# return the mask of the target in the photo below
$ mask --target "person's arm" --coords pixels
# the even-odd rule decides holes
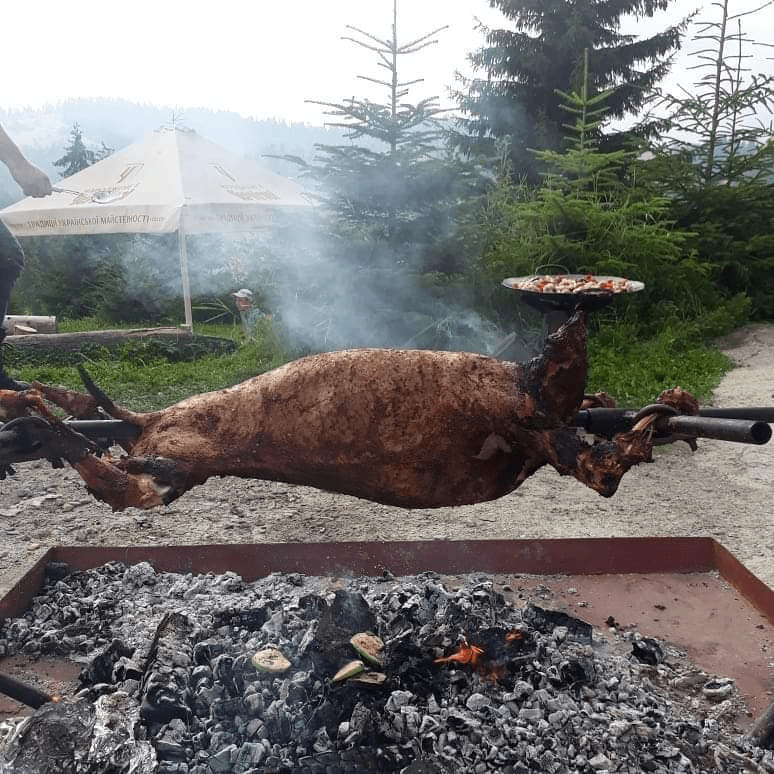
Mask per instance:
[[[27,160],[0,125],[0,159],[8,168],[11,174],[22,189],[25,195],[39,197],[49,195],[52,191],[52,185],[47,175]]]

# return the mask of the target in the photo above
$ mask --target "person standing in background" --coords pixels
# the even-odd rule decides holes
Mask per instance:
[[[249,339],[254,333],[254,329],[257,321],[262,318],[271,319],[271,316],[266,314],[259,308],[253,308],[253,293],[249,289],[243,288],[231,294],[235,300],[236,307],[239,312],[244,332]]]
[[[52,193],[52,185],[47,175],[27,160],[0,125],[0,160],[4,163],[26,196],[43,197]],[[3,325],[12,289],[24,266],[24,254],[19,243],[4,224],[0,220],[0,345],[7,333]],[[0,389],[21,389],[26,385],[13,381],[5,372],[2,360],[0,358]]]

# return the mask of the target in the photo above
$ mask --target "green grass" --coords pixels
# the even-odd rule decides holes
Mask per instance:
[[[134,340],[113,348],[94,346],[83,347],[79,353],[34,360],[27,353],[4,346],[9,372],[19,379],[61,385],[83,392],[83,386],[75,364],[82,364],[95,382],[116,402],[136,410],[150,410],[170,405],[194,394],[227,387],[276,367],[305,353],[290,349],[278,327],[269,321],[261,321],[252,340],[245,340],[239,327],[228,325],[196,325],[195,333],[230,345],[234,351],[209,352],[196,344],[184,347],[173,344]],[[730,360],[717,349],[693,342],[687,334],[678,335],[668,328],[651,340],[641,340],[624,323],[602,328],[590,336],[588,347],[589,356],[588,393],[604,389],[622,407],[639,407],[651,403],[662,390],[679,385],[706,403],[723,375],[731,366]],[[59,332],[95,330],[98,320],[63,321]]]
[[[181,358],[180,347],[146,340],[130,341],[115,347],[84,347],[76,357],[61,358],[68,362],[35,361],[19,351],[7,353],[8,371],[17,379],[60,385],[80,391],[85,391],[75,363],[80,363],[99,387],[116,402],[131,409],[145,411],[170,405],[194,394],[227,387],[276,367],[301,354],[291,350],[276,327],[270,321],[261,321],[257,327],[255,339],[245,340],[239,327],[220,325],[195,325],[195,333],[233,342],[236,346],[232,352],[203,354],[195,346]],[[76,320],[59,326],[59,332],[71,332],[75,330],[94,330],[93,324],[81,328]]]
[[[602,389],[613,397],[620,407],[640,407],[651,403],[665,389],[679,386],[691,393],[702,403],[707,403],[722,377],[733,365],[731,360],[715,347],[691,341],[667,327],[652,339],[643,340],[632,337],[625,324],[614,328],[604,328],[590,337],[588,345],[589,365],[587,391],[592,393]]]

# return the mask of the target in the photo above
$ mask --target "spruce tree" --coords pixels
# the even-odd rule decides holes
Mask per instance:
[[[501,11],[513,26],[500,29],[485,28],[486,46],[470,55],[470,61],[483,76],[467,80],[458,95],[459,105],[467,115],[457,142],[467,151],[490,144],[496,138],[510,136],[514,174],[535,183],[539,180],[539,167],[530,149],[561,150],[564,116],[557,90],[567,93],[580,90],[583,68],[583,52],[588,49],[592,53],[588,85],[592,93],[611,90],[606,102],[609,118],[620,118],[637,113],[660,80],[668,73],[674,52],[680,48],[681,34],[688,20],[669,27],[662,32],[642,40],[619,31],[621,16],[651,16],[658,10],[665,10],[669,0],[490,0],[490,4]]]
[[[674,221],[691,234],[690,247],[710,269],[718,290],[731,302],[748,303],[752,319],[771,321],[774,304],[774,164],[771,111],[774,100],[774,76],[750,70],[751,52],[755,47],[771,48],[769,41],[758,43],[746,30],[755,28],[755,16],[764,6],[737,13],[730,0],[717,0],[708,14],[696,22],[694,65],[689,69],[698,75],[693,86],[681,86],[677,94],[664,94],[662,108],[666,110],[670,130],[641,157],[640,181],[671,198]]]
[[[74,123],[70,133],[70,141],[63,156],[53,162],[53,166],[63,168],[61,175],[64,179],[90,166],[111,154],[114,150],[107,147],[103,142],[99,151],[95,151],[85,146],[81,129],[78,123]]]
[[[463,295],[453,282],[465,268],[458,230],[458,212],[470,191],[481,183],[480,171],[447,147],[448,129],[436,96],[416,100],[409,96],[423,79],[405,79],[404,59],[434,44],[443,27],[404,43],[399,40],[396,5],[393,1],[391,34],[381,37],[349,25],[345,39],[373,53],[384,76],[359,78],[382,87],[384,98],[353,97],[337,102],[310,100],[327,108],[328,125],[345,129],[346,143],[317,145],[313,161],[283,157],[301,164],[322,204],[313,214],[318,220],[313,248],[308,242],[302,258],[306,266],[294,282],[293,310],[287,309],[287,317],[304,321],[293,327],[296,335],[304,334],[313,347],[393,345],[484,349],[479,339],[462,341],[458,332],[463,325],[457,294]]]
[[[358,77],[386,88],[386,98],[382,103],[355,96],[339,102],[309,101],[327,107],[328,125],[345,129],[347,144],[336,145],[318,144],[310,172],[320,185],[321,197],[335,213],[341,227],[353,241],[359,242],[361,265],[380,266],[401,264],[406,268],[421,270],[430,258],[432,243],[449,228],[449,202],[455,191],[458,170],[446,162],[445,129],[438,120],[443,112],[435,95],[412,103],[407,98],[411,88],[424,79],[402,80],[398,72],[403,59],[437,42],[436,37],[443,27],[405,43],[399,41],[397,26],[397,2],[393,2],[393,22],[390,36],[380,37],[350,25],[345,39],[376,54],[379,67],[386,71],[386,78]]]
[[[627,150],[601,151],[596,131],[606,115],[606,103],[612,92],[591,94],[585,81],[577,91],[559,94],[562,103],[566,148],[561,152],[546,150],[534,152],[548,172],[538,188],[503,180],[490,195],[480,221],[482,256],[474,268],[473,282],[480,288],[492,288],[500,278],[533,274],[541,267],[554,267],[549,273],[561,271],[621,276],[645,282],[645,289],[614,308],[626,313],[632,332],[649,338],[670,319],[717,300],[705,270],[683,246],[690,235],[675,227],[670,218],[669,200],[639,186],[630,170],[636,153]],[[494,300],[501,315],[512,314],[513,300],[500,294]]]

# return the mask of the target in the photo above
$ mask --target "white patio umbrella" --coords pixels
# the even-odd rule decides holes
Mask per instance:
[[[192,326],[191,302],[186,249],[186,234],[252,231],[267,228],[274,210],[307,207],[311,204],[300,185],[266,169],[256,162],[238,155],[205,139],[189,128],[160,128],[148,134],[142,142],[134,144],[55,184],[54,193],[46,198],[28,197],[0,211],[0,217],[17,237],[118,233],[178,233],[186,325]]]

